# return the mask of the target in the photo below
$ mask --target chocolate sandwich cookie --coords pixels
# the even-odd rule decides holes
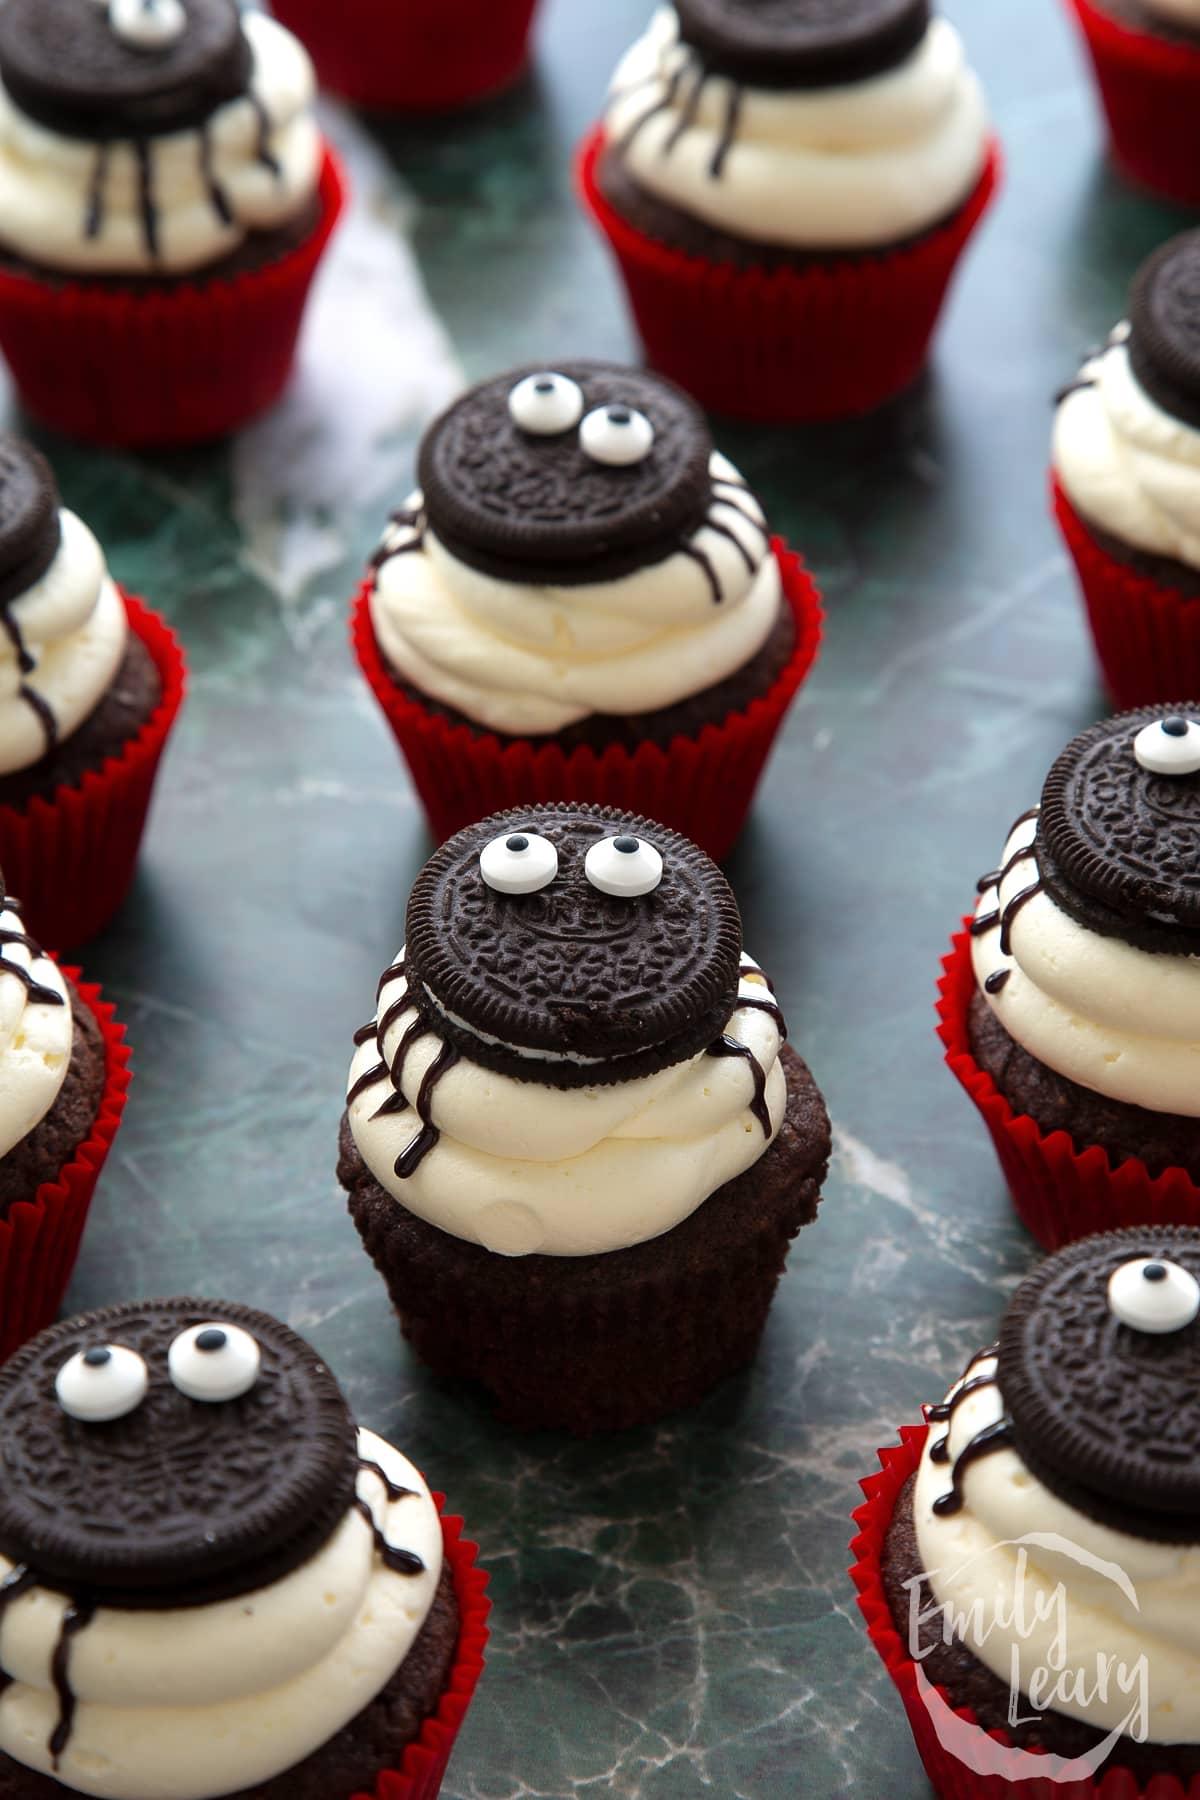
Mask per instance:
[[[1173,238],[1150,257],[1140,269],[1131,293],[1128,346],[1131,367],[1140,386],[1163,410],[1194,429],[1200,429],[1200,230]]]
[[[761,88],[817,88],[852,83],[883,74],[905,60],[922,41],[930,21],[929,0],[754,0],[675,0],[681,38],[701,56],[708,72]]]
[[[47,461],[32,445],[8,433],[0,434],[0,608],[5,609],[4,628],[12,639],[19,629],[7,610],[11,603],[44,575],[58,552],[61,536],[57,482]]]

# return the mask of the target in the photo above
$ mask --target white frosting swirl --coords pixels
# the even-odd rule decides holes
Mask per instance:
[[[1083,517],[1138,549],[1171,557],[1200,569],[1200,431],[1165,412],[1141,387],[1132,370],[1126,343],[1128,324],[1122,324],[1106,348],[1082,367],[1079,386],[1069,391],[1057,408],[1053,440],[1053,466],[1070,501]]]
[[[424,523],[421,494],[412,494],[403,511],[417,522],[393,525],[387,532],[370,604],[376,639],[389,665],[421,691],[485,727],[512,735],[553,733],[594,713],[626,715],[663,708],[719,682],[753,659],[778,619],[782,588],[761,509],[732,465],[715,452],[709,464],[714,485],[709,519],[688,542],[710,565],[721,596],[719,605],[701,562],[683,551],[621,579],[567,587],[512,583],[478,572],[453,556]]]
[[[263,13],[248,12],[242,24],[253,54],[249,93],[215,110],[204,131],[182,131],[148,139],[148,190],[157,219],[157,255],[148,240],[144,217],[145,188],[135,145],[125,140],[106,146],[56,133],[23,114],[0,84],[0,241],[35,263],[78,273],[183,273],[216,261],[236,250],[250,232],[278,227],[297,214],[315,190],[323,151],[312,108],[316,86],[310,59],[297,40]],[[213,183],[224,197],[228,218],[214,202]],[[88,231],[93,202],[97,209],[97,229]],[[259,105],[268,124],[263,140]]]
[[[721,160],[736,85],[722,76],[702,77],[691,50],[680,41],[678,16],[670,6],[659,8],[644,36],[629,51],[615,73],[605,120],[606,139],[619,148],[626,168],[643,189],[691,216],[743,240],[796,248],[861,249],[900,241],[933,226],[966,200],[985,167],[989,133],[984,99],[957,32],[945,19],[935,19],[918,47],[896,68],[859,82],[818,89],[740,89],[734,136]]]
[[[1049,1706],[1104,1731],[1130,1730],[1130,1714],[1140,1701],[1137,1685],[1096,1681],[1101,1658],[1132,1673],[1144,1657],[1146,1718],[1133,1721],[1151,1742],[1200,1742],[1200,1613],[1192,1599],[1200,1579],[1200,1546],[1151,1542],[1101,1525],[1058,1498],[1039,1482],[1013,1448],[994,1449],[963,1471],[963,1509],[938,1517],[932,1503],[950,1489],[951,1465],[933,1463],[930,1452],[946,1428],[932,1426],[914,1488],[914,1516],[921,1561],[937,1604],[953,1608],[960,1638],[1006,1686],[1015,1675],[1025,1695],[1036,1670],[1055,1676]],[[998,1386],[989,1384],[973,1392],[958,1405],[949,1424],[951,1460],[982,1430],[1004,1418],[1004,1403]],[[994,1356],[972,1365],[970,1377],[995,1374]]]
[[[1043,890],[1022,905],[1010,922],[1011,955],[1001,948],[1001,931],[995,926],[972,939],[974,974],[991,1008],[1014,1040],[1045,1065],[1079,1084],[1113,1099],[1156,1111],[1200,1117],[1200,957],[1147,952],[1087,929],[1059,908]],[[1036,841],[1037,819],[1029,818],[1015,826],[1005,846],[1000,865],[1009,869],[999,887],[981,894],[975,916],[1002,910],[1037,877],[1036,859],[1013,859]],[[985,982],[1002,970],[1009,976],[996,994],[987,994]]]
[[[19,912],[11,905],[0,908],[0,935],[19,934],[12,942],[0,942],[0,1156],[6,1155],[48,1114],[57,1098],[69,1066],[73,1041],[73,1019],[70,995],[57,965],[38,948],[18,941],[25,929]],[[8,971],[15,967],[26,971],[37,986],[62,997],[62,1005],[36,998],[23,978]]]
[[[401,1080],[408,1106],[403,1112],[374,1116],[391,1088],[385,1077],[349,1103],[350,1128],[365,1163],[385,1190],[410,1211],[448,1233],[499,1254],[577,1256],[625,1248],[667,1232],[763,1155],[782,1122],[787,1092],[777,1023],[767,1011],[738,1005],[726,1028],[727,1035],[750,1050],[764,1073],[772,1139],[749,1110],[754,1094],[753,1074],[745,1058],[699,1055],[649,1076],[610,1085],[560,1089],[495,1073],[463,1057],[443,1074],[433,1091],[431,1117],[441,1137],[406,1180],[395,1175],[395,1162],[422,1129],[412,1103],[443,1042],[432,1030],[417,1038],[405,1057]],[[390,1068],[405,1030],[419,1015],[409,1006],[390,1024],[381,1049]],[[744,957],[739,997],[761,1001],[768,991],[758,966]],[[350,1088],[380,1060],[374,1037],[357,1049],[350,1071]],[[376,1019],[408,994],[402,974],[382,988]]]
[[[9,1605],[0,1624],[0,1665],[14,1681],[0,1696],[0,1749],[25,1766],[55,1777],[73,1790],[107,1800],[210,1800],[272,1779],[322,1747],[379,1694],[398,1671],[429,1614],[443,1564],[440,1520],[425,1482],[405,1457],[371,1433],[359,1431],[359,1452],[410,1494],[391,1503],[377,1474],[361,1471],[357,1488],[389,1545],[414,1552],[425,1565],[418,1576],[389,1571],[360,1512],[352,1508],[318,1554],[271,1586],[205,1607],[130,1612],[104,1608],[70,1642],[69,1681],[79,1702],[59,1768],[53,1771],[49,1743],[61,1711],[50,1668],[68,1602],[62,1594],[39,1586]],[[0,1580],[13,1567],[0,1557]]]

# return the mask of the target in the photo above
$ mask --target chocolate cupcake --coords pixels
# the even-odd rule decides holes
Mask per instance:
[[[507,373],[471,389],[428,428],[419,453],[419,488],[392,518],[357,606],[355,638],[360,660],[404,752],[436,837],[443,838],[489,810],[554,794],[649,808],[720,856],[733,844],[787,707],[817,651],[820,601],[797,559],[772,537],[762,507],[737,470],[716,450],[703,414],[685,394],[656,376],[615,365],[582,361]]]
[[[1146,261],[1132,286],[1129,313],[1059,398],[1052,444],[1055,513],[1075,562],[1094,640],[1107,684],[1120,706],[1159,701],[1179,692],[1200,692],[1200,299],[1200,236],[1200,230],[1173,239]]]
[[[715,410],[747,418],[806,419],[870,410],[917,376],[953,267],[987,204],[999,170],[981,91],[952,25],[931,15],[927,0],[776,0],[752,7],[735,0],[679,0],[660,9],[616,71],[603,122],[583,148],[581,176],[585,199],[614,249],[650,359]]]
[[[39,1800],[80,1793],[111,1799],[350,1800],[388,1770],[403,1771],[411,1747],[460,1719],[481,1665],[486,1603],[457,1521],[445,1521],[418,1470],[394,1447],[356,1425],[333,1377],[308,1344],[270,1316],[230,1303],[178,1299],[117,1305],[67,1321],[40,1335],[0,1371],[0,1669],[0,1797]],[[460,1692],[439,1717],[453,1683]]]
[[[433,856],[409,899],[406,948],[380,979],[375,1018],[357,1034],[338,1167],[356,1225],[385,1280],[415,1351],[437,1371],[483,1383],[514,1423],[586,1432],[647,1422],[692,1401],[753,1357],[792,1236],[814,1218],[830,1150],[829,1118],[811,1074],[785,1040],[783,1017],[765,975],[742,951],[739,912],[720,871],[693,845],[665,827],[612,809],[562,804],[502,813],[462,832]]]
[[[1134,182],[1164,197],[1194,207],[1200,198],[1200,0],[1069,0],[1092,63],[1108,125],[1111,151],[1117,163]]]
[[[259,11],[242,14],[231,0],[7,0],[0,13],[0,342],[28,407],[62,430],[110,443],[190,442],[230,430],[274,399],[287,375],[307,287],[338,210],[338,182],[312,115],[313,77],[307,54],[285,30]]]
[[[942,1795],[1049,1792],[1053,1782],[1068,1783],[1072,1794],[1149,1791],[1179,1800],[1200,1773],[1200,1660],[1189,1593],[1190,1571],[1198,1556],[1200,1496],[1200,1230],[1147,1227],[1089,1237],[1046,1261],[1016,1290],[995,1342],[974,1357],[943,1403],[927,1409],[928,1433],[907,1431],[902,1451],[883,1453],[886,1475],[867,1483],[856,1575],[874,1641],[902,1692],[934,1787]]]
[[[975,915],[946,968],[941,1030],[953,1069],[985,1113],[1022,1218],[1051,1247],[1100,1226],[1156,1220],[1200,1221],[1200,851],[1200,707],[1157,707],[1126,713],[1098,724],[1069,743],[1048,774],[1040,803],[1015,821],[996,869],[981,878]]]
[[[57,947],[80,943],[103,926],[119,904],[131,880],[158,763],[183,694],[184,668],[181,652],[165,623],[115,586],[96,538],[78,515],[61,506],[53,473],[41,455],[20,439],[0,434],[0,668],[7,668],[0,708],[0,862],[23,901],[29,926],[45,942]]]

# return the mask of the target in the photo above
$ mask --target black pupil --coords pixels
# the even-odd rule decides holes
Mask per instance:
[[[1162,721],[1161,728],[1164,734],[1177,738],[1186,736],[1188,731],[1188,720],[1178,716],[1173,716]]]
[[[614,849],[623,854],[635,854],[639,848],[639,840],[635,837],[625,835],[614,839]]]
[[[535,386],[535,390],[538,394],[543,395],[552,394],[554,391],[554,383],[552,379],[545,377],[536,381]]]
[[[1143,1269],[1143,1276],[1145,1280],[1155,1283],[1165,1280],[1167,1276],[1167,1269],[1159,1262],[1148,1262]]]
[[[522,835],[513,835],[506,840],[506,849],[511,852],[517,854],[524,852],[529,848],[528,839]]]
[[[210,1353],[218,1351],[224,1348],[227,1342],[227,1335],[223,1330],[212,1328],[203,1331],[197,1335],[195,1342],[196,1349],[203,1352]]]
[[[619,407],[613,407],[608,409],[607,417],[610,424],[621,426],[628,426],[632,420],[632,415],[628,409]]]
[[[84,1353],[83,1360],[86,1366],[94,1368],[105,1367],[112,1359],[111,1351],[105,1347],[95,1347],[88,1350]]]

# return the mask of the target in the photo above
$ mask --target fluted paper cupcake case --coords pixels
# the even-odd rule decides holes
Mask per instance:
[[[121,1120],[130,1081],[130,1052],[124,1041],[124,1027],[116,1021],[113,1007],[102,999],[100,987],[81,983],[78,969],[63,966],[63,974],[74,983],[81,1002],[92,1012],[101,1032],[105,1058],[105,1081],[98,1109],[89,1133],[53,1181],[43,1182],[30,1200],[14,1202],[0,1221],[0,1362],[55,1319],[76,1262],[93,1192]]]
[[[320,179],[321,221],[304,243],[261,268],[233,277],[204,280],[201,274],[164,292],[147,292],[83,278],[56,278],[0,269],[0,346],[26,408],[52,428],[89,442],[118,447],[165,447],[199,443],[231,432],[275,402],[288,379],[309,286],[344,203],[344,181],[336,160],[326,148]]]
[[[631,226],[605,199],[595,177],[605,137],[598,127],[584,141],[577,155],[577,183],[583,202],[611,244],[650,363],[691,392],[706,408],[734,418],[783,424],[868,412],[911,385],[921,371],[954,268],[995,193],[1001,174],[1001,148],[993,140],[984,172],[971,196],[951,219],[910,246],[888,251],[837,256],[805,268],[745,269],[718,263],[666,246]]]
[[[1018,1215],[1039,1243],[1049,1252],[1088,1234],[1129,1226],[1175,1224],[1200,1225],[1200,1191],[1183,1169],[1170,1169],[1154,1179],[1142,1161],[1129,1157],[1114,1168],[1099,1145],[1078,1149],[1065,1129],[1045,1135],[1030,1116],[1017,1113],[970,1051],[967,1014],[976,985],[967,930],[955,935],[950,954],[943,959],[937,1009],[946,1062],[978,1109],[989,1131]]]
[[[61,786],[50,799],[35,796],[25,807],[0,806],[0,864],[7,890],[20,899],[27,928],[44,946],[60,949],[79,945],[102,929],[119,907],[131,883],[160,759],[185,693],[185,664],[181,647],[166,623],[134,597],[123,595],[131,628],[150,653],[161,678],[162,696],[152,715],[118,755],[108,759],[100,769],[87,771],[77,784]]]
[[[1075,564],[1093,640],[1105,681],[1118,711],[1178,699],[1180,695],[1200,694],[1200,597],[1169,588],[1125,565],[1098,543],[1070,501],[1057,478],[1051,480],[1055,518]]]
[[[436,1493],[432,1496],[441,1516],[444,1550],[451,1571],[460,1613],[460,1626],[455,1658],[438,1709],[425,1720],[417,1738],[407,1746],[400,1770],[380,1772],[372,1796],[360,1794],[354,1800],[432,1800],[438,1794],[455,1740],[467,1712],[484,1665],[490,1607],[485,1590],[490,1577],[476,1566],[477,1546],[462,1537],[463,1519],[444,1514],[445,1496]]]
[[[1114,17],[1090,0],[1066,0],[1080,28],[1093,65],[1115,158],[1134,181],[1169,199],[1191,206],[1200,205],[1200,48],[1142,31]]]
[[[511,84],[524,68],[536,0],[346,0],[334,7],[326,0],[275,0],[273,11],[277,19],[302,39],[314,59],[322,85],[361,105],[388,110],[428,114],[467,105]]]
[[[1002,1730],[984,1731],[969,1708],[954,1706],[945,1688],[929,1683],[908,1651],[894,1623],[883,1583],[882,1560],[885,1541],[901,1492],[919,1465],[929,1427],[902,1426],[899,1444],[876,1451],[882,1470],[859,1481],[866,1499],[851,1515],[859,1529],[849,1548],[855,1559],[850,1571],[869,1638],[900,1695],[926,1773],[939,1800],[1199,1800],[1200,1780],[1188,1787],[1172,1775],[1157,1775],[1143,1788],[1129,1770],[1113,1765],[1091,1776],[1068,1778],[1062,1759],[1044,1756],[1048,1774],[1036,1772],[1043,1753],[1019,1751]]]
[[[552,741],[517,740],[502,747],[496,736],[451,723],[406,695],[394,682],[379,650],[370,618],[370,580],[362,584],[353,609],[352,638],[356,656],[403,752],[434,836],[441,841],[480,818],[518,804],[566,800],[608,805],[652,817],[691,838],[717,860],[727,854],[742,829],[768,755],[790,702],[818,656],[823,616],[819,594],[800,558],[776,538],[773,547],[796,623],[796,645],[789,663],[768,692],[719,724],[707,724],[696,738],[676,737],[667,747],[643,742],[633,752],[616,744],[600,752],[584,745],[565,753]]]

